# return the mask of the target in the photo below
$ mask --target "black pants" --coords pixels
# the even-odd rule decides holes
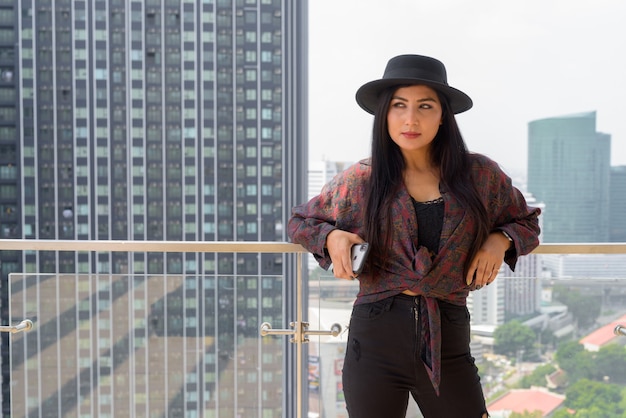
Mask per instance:
[[[470,337],[470,317],[466,307],[439,302],[442,327],[442,361],[440,395],[436,394],[421,359],[420,323],[416,318],[415,311],[422,299],[402,294],[373,303],[358,305],[353,308],[343,370],[343,388],[348,411],[351,418],[405,418],[410,392],[425,418],[463,418],[482,417],[487,411],[478,373],[469,349]]]

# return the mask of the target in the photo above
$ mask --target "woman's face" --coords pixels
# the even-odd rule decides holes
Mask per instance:
[[[417,151],[426,152],[435,137],[442,122],[442,105],[435,90],[425,85],[414,85],[400,88],[393,94],[387,115],[388,132],[393,141],[399,146],[403,153]]]

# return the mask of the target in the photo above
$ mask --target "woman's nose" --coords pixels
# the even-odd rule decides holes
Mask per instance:
[[[409,108],[408,110],[407,108],[405,123],[408,125],[419,124],[419,117],[418,113],[416,109]]]

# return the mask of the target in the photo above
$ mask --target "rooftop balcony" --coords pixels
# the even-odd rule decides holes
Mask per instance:
[[[9,277],[9,324],[1,324],[0,331],[9,332],[12,417],[144,417],[316,417],[335,418],[346,417],[341,384],[341,371],[350,313],[358,283],[334,279],[329,273],[314,274],[305,283],[307,252],[297,244],[275,242],[161,242],[0,240],[0,250],[15,251],[237,253],[286,253],[296,264],[297,277],[190,274],[60,274],[12,273]],[[590,353],[600,353],[609,342],[626,342],[621,324],[626,324],[626,268],[618,267],[610,278],[598,268],[596,277],[558,277],[541,272],[534,277],[510,277],[502,270],[498,286],[515,283],[519,293],[525,288],[540,289],[542,297],[541,313],[518,318],[530,330],[533,341],[506,349],[510,354],[497,354],[498,337],[483,324],[476,324],[472,351],[477,363],[492,416],[507,416],[507,398],[525,395],[524,404],[542,411],[543,416],[550,416],[565,404],[563,376],[548,366],[556,365],[555,352],[564,341],[580,341]],[[573,255],[583,255],[587,263],[606,264],[606,259],[626,258],[626,244],[542,244],[534,253],[539,257],[548,256],[556,264]],[[558,287],[599,300],[598,315],[590,324],[582,323],[569,306],[548,303]],[[534,370],[544,370],[544,390],[522,391],[519,387],[539,374]],[[470,301],[476,307],[481,298],[498,297],[512,290],[496,287]],[[416,406],[412,403],[406,417],[421,417]],[[607,375],[601,381],[625,385]],[[595,370],[607,369],[602,364],[591,363]]]

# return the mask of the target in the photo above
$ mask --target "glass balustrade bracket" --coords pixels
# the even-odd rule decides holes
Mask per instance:
[[[307,330],[310,324],[307,322],[290,322],[290,326],[293,329],[273,329],[270,323],[265,322],[261,324],[260,331],[260,336],[277,335],[293,335],[295,336],[289,340],[293,343],[300,342],[305,343],[310,341],[305,335],[328,335],[336,337],[341,333],[342,329],[341,325],[336,323],[332,325],[330,330]]]
[[[17,333],[24,331],[25,332],[31,330],[33,327],[33,323],[31,320],[27,319],[22,321],[17,325],[13,326],[0,326],[0,332]]]

